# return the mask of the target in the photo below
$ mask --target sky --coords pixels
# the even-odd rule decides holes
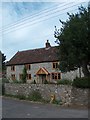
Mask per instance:
[[[85,7],[87,7],[88,3],[89,0],[77,0],[72,2],[70,1],[68,2],[64,0],[58,1],[56,0],[52,2],[51,0],[46,1],[37,0],[31,1],[25,0],[27,1],[22,0],[19,2],[18,2],[14,0],[2,0],[4,1],[0,3],[0,22],[1,20],[0,27],[0,49],[6,56],[6,61],[10,60],[18,51],[28,50],[32,49],[41,48],[45,47],[45,43],[48,39],[52,47],[57,45],[55,42],[56,39],[54,37],[55,26],[57,26],[57,28],[61,28],[62,27],[59,21],[59,20],[66,21],[68,18],[67,12],[71,13],[77,13],[78,11],[78,6],[79,8],[82,4]]]

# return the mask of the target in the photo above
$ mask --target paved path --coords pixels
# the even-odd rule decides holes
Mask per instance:
[[[15,99],[3,97],[2,102],[2,107],[3,111],[2,112],[3,118],[88,118],[88,110],[86,109],[77,109],[61,108],[60,106],[48,104],[33,103],[28,101],[22,101]]]

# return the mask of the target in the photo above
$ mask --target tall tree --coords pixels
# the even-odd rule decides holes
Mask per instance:
[[[25,66],[23,70],[22,82],[25,83],[26,83],[27,74],[27,70]]]
[[[0,50],[0,69],[3,73],[6,69],[5,64],[6,57]]]
[[[6,56],[2,53],[2,71],[5,71],[6,70],[5,59],[6,61]]]
[[[81,68],[82,66],[82,70],[83,72],[85,77],[89,77],[90,75],[90,69],[89,71],[90,63],[90,6],[89,6],[86,8],[85,8],[81,6],[79,9],[79,12],[75,14],[71,14],[67,13],[69,17],[69,19],[65,22],[64,22],[60,20],[61,25],[62,23],[62,27],[61,29],[57,29],[55,25],[55,30],[54,35],[59,46],[58,47],[60,64],[60,68],[62,72],[66,72],[72,70],[76,70],[74,69]]]

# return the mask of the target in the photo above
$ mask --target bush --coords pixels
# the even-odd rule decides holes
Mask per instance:
[[[27,70],[25,66],[23,70],[22,82],[25,83],[26,83],[27,74]]]
[[[36,81],[34,79],[34,84],[36,84]]]
[[[25,100],[27,98],[23,95],[19,94],[20,95],[16,95],[16,98],[19,98],[21,100]]]
[[[57,84],[67,85],[71,85],[72,83],[72,81],[71,80],[61,79],[63,80],[59,80],[58,79]]]
[[[50,83],[46,80],[45,79],[44,84],[48,84]]]
[[[41,101],[42,99],[42,97],[39,91],[32,91],[32,92],[28,97],[29,100],[36,101]]]
[[[82,78],[78,78],[74,79],[72,84],[74,87],[83,88],[90,88],[90,78],[86,78],[84,77]]]
[[[52,102],[53,104],[62,105],[62,101],[60,100],[55,100]]]
[[[4,84],[5,83],[9,83],[9,79],[5,78],[2,78],[2,83]]]
[[[35,79],[34,81],[30,82],[30,84],[36,84],[36,83]]]
[[[13,80],[12,83],[24,83],[20,80]]]

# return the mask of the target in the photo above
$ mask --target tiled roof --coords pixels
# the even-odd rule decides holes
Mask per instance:
[[[10,60],[9,62],[8,60],[7,66],[12,65],[16,65],[27,64],[40,63],[45,62],[49,62],[58,61],[57,52],[57,48],[55,47],[51,47],[49,48],[43,48],[30,50],[22,51],[16,53]]]

